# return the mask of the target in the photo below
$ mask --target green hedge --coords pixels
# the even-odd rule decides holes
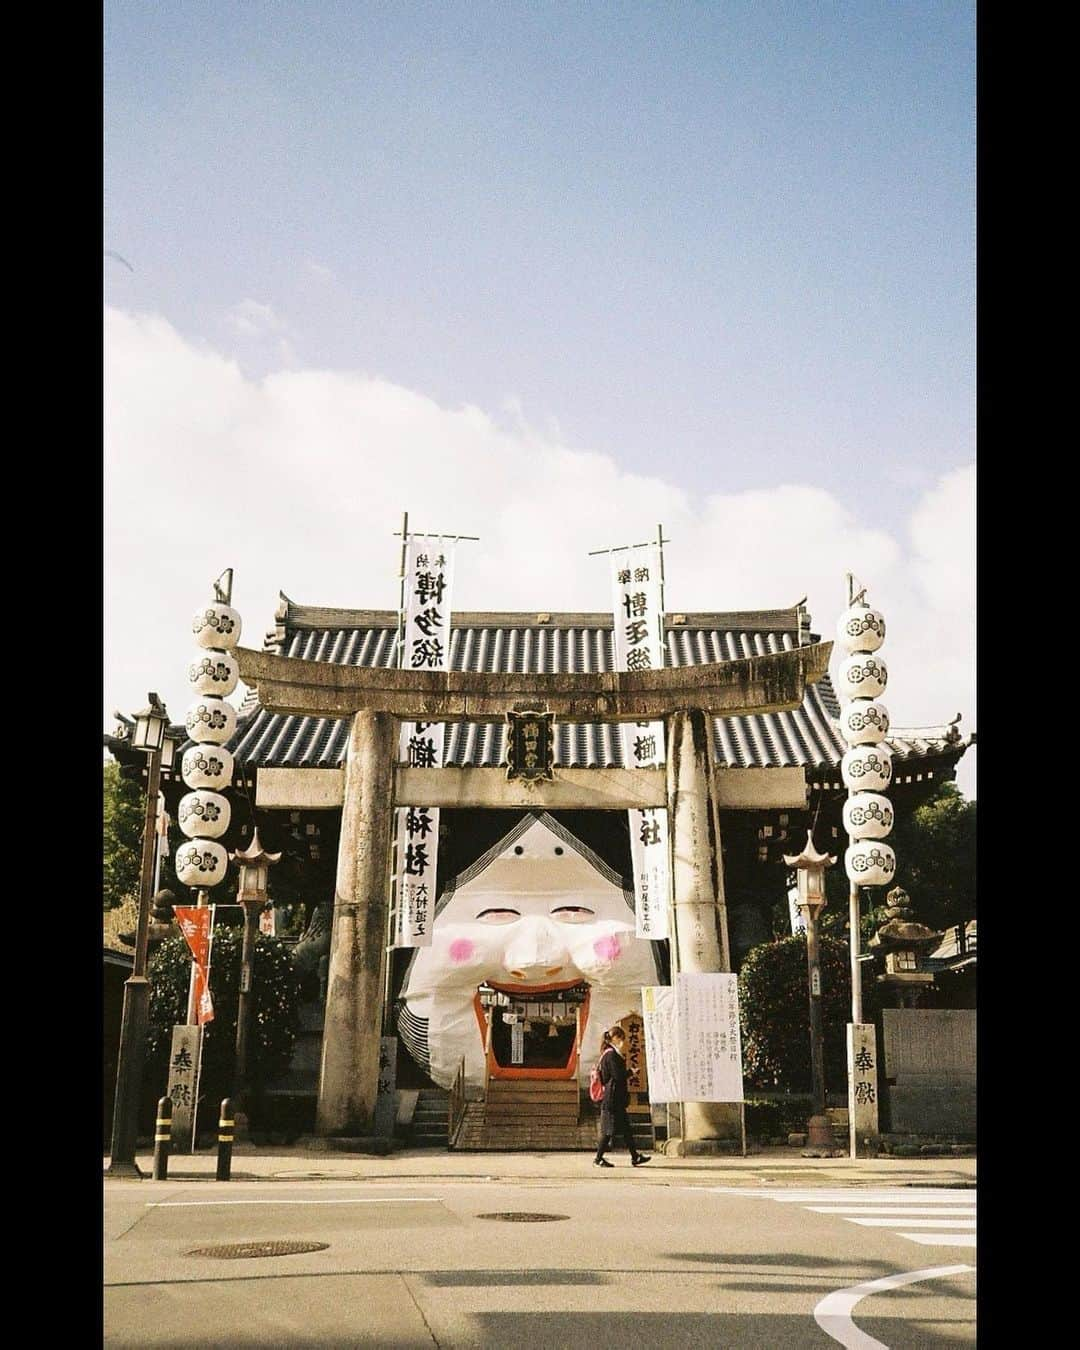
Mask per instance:
[[[739,984],[744,1072],[748,1085],[761,1089],[805,1093],[811,1091],[811,1065],[807,955],[805,934],[801,933],[753,948],[745,958],[739,976]],[[847,941],[819,933],[824,1063],[826,1090],[841,1092],[846,1088],[846,1028],[851,1013],[849,948]],[[863,985],[864,1020],[873,1022],[878,1002],[876,985],[868,978]]]
[[[299,984],[286,945],[278,939],[260,935],[254,947],[252,985],[254,1006],[249,1027],[249,1062],[255,1094],[281,1076],[288,1067],[299,1028]],[[241,928],[220,926],[214,931],[210,978],[215,1017],[205,1028],[199,1100],[215,1109],[222,1098],[232,1094],[242,942]],[[169,1055],[173,1027],[186,1021],[191,958],[187,943],[179,936],[165,940],[150,961],[150,1024],[147,1045],[147,1075],[156,1097],[166,1094]]]

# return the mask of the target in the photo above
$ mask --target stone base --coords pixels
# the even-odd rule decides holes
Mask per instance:
[[[395,1151],[397,1144],[397,1140],[375,1136],[349,1136],[305,1135],[297,1141],[297,1146],[315,1151],[330,1151],[385,1156]]]
[[[119,1162],[110,1162],[110,1166],[105,1171],[105,1175],[112,1179],[124,1179],[141,1180],[144,1175],[135,1162]]]
[[[665,1156],[682,1157],[705,1156],[742,1156],[742,1150],[738,1140],[728,1139],[686,1139],[676,1136],[665,1141],[662,1147],[662,1151]],[[656,1151],[661,1151],[659,1143]]]

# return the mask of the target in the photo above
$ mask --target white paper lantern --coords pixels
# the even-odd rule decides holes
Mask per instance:
[[[881,886],[892,883],[896,868],[896,859],[892,848],[887,844],[864,840],[851,845],[845,852],[845,868],[849,881],[860,886]]]
[[[852,840],[885,838],[891,831],[895,820],[892,805],[887,797],[869,792],[856,792],[845,801],[842,812],[844,829]]]
[[[188,679],[195,692],[225,697],[232,693],[237,686],[239,678],[239,669],[237,661],[229,652],[221,650],[209,650],[202,654],[188,667]]]
[[[185,719],[185,726],[192,740],[201,744],[222,744],[229,740],[235,730],[237,717],[235,708],[223,699],[212,696],[204,696],[195,700],[188,708]]]
[[[856,654],[843,661],[838,670],[837,691],[842,701],[857,699],[874,699],[884,691],[888,677],[886,664],[879,656]]]
[[[841,761],[842,780],[846,788],[862,791],[878,792],[887,788],[892,779],[892,758],[890,749],[882,743],[868,746],[853,747],[844,754]]]
[[[220,883],[226,875],[228,858],[227,851],[222,845],[211,840],[187,841],[178,848],[175,861],[175,868],[178,879],[184,885],[195,887],[211,887]]]
[[[202,648],[231,649],[238,644],[241,632],[241,619],[238,611],[226,604],[214,601],[197,611],[192,620],[192,628],[197,644]]]
[[[229,825],[232,807],[226,797],[213,791],[199,790],[183,795],[178,805],[177,819],[181,830],[188,838],[207,839],[216,839],[225,833]]]
[[[184,783],[191,789],[207,788],[218,791],[231,785],[233,775],[234,761],[232,753],[221,746],[205,745],[192,745],[184,752],[181,762],[181,772]]]
[[[878,611],[865,606],[856,605],[849,608],[841,617],[837,626],[838,645],[846,652],[870,653],[876,651],[883,643],[885,636],[885,617]]]
[[[855,699],[841,707],[839,723],[841,733],[848,745],[870,744],[883,740],[887,733],[890,721],[888,711],[883,704],[867,699]]]

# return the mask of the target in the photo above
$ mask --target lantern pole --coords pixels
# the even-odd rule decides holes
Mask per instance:
[[[860,921],[860,888],[853,880],[850,884],[849,903],[850,955],[851,975],[851,1019],[853,1024],[861,1024],[863,1020],[862,1011],[861,946]]]
[[[837,632],[841,649],[849,653],[838,671],[837,690],[841,698],[840,731],[849,747],[842,760],[841,771],[847,794],[843,815],[849,841],[844,864],[849,882],[849,931],[851,979],[851,1020],[847,1028],[849,1156],[875,1152],[878,1130],[876,1029],[864,1022],[861,964],[860,891],[862,886],[887,884],[895,874],[896,861],[893,849],[882,841],[892,830],[894,814],[888,799],[880,795],[892,780],[891,751],[886,739],[889,723],[887,708],[875,701],[886,687],[888,673],[885,662],[877,653],[885,638],[885,617],[868,605],[865,586],[847,573],[848,608],[841,617]]]
[[[150,694],[150,707],[136,715],[137,739],[149,746],[140,874],[138,916],[132,974],[124,984],[124,992],[108,1175],[142,1176],[135,1160],[142,1070],[148,1028],[150,987],[146,972],[147,966],[150,906],[163,743],[168,725],[168,715],[156,694]]]
[[[253,1002],[253,958],[258,929],[258,918],[267,901],[267,882],[269,867],[280,860],[281,854],[267,853],[261,845],[256,826],[249,848],[230,855],[239,867],[240,874],[237,900],[244,908],[244,926],[234,1068],[234,1086],[233,1097],[236,1138],[246,1134],[249,1087],[249,1032]]]
[[[826,868],[835,864],[836,857],[816,852],[811,833],[808,829],[806,842],[800,855],[784,855],[785,863],[796,870],[799,909],[803,912],[806,924],[811,1054],[812,1112],[807,1124],[807,1143],[809,1148],[831,1151],[833,1141],[826,1113],[823,1044],[822,991],[818,931],[818,918],[826,903],[824,873]]]

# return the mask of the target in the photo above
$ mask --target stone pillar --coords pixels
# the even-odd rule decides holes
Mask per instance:
[[[393,778],[398,725],[392,715],[361,710],[354,715],[348,750],[337,868],[316,1125],[318,1135],[370,1135],[373,1131],[378,1079],[389,900]]]
[[[731,969],[718,812],[715,799],[711,717],[701,710],[675,712],[667,719],[667,783],[674,908],[673,972],[702,973],[727,972]],[[682,1103],[682,1139],[669,1141],[671,1153],[706,1152],[720,1140],[724,1149],[742,1145],[742,1109],[738,1103]]]

